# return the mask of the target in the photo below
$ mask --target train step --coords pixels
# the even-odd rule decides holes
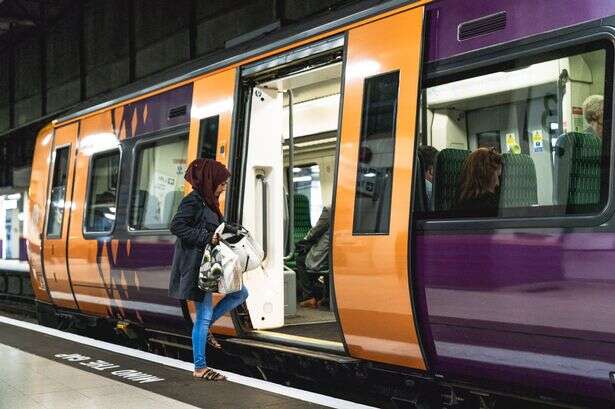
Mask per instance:
[[[351,357],[330,353],[293,346],[283,345],[253,339],[235,338],[226,338],[224,342],[240,349],[256,349],[268,352],[288,355],[331,363],[347,367],[350,366],[358,366],[362,361]]]

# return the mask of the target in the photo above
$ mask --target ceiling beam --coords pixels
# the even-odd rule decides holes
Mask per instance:
[[[2,25],[6,25],[27,26],[31,27],[36,26],[35,22],[31,20],[18,18],[10,17],[0,17],[0,24]]]

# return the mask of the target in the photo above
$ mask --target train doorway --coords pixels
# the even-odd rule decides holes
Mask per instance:
[[[287,342],[306,343],[343,351],[341,334],[335,313],[334,296],[330,286],[330,232],[336,163],[342,75],[342,49],[337,48],[293,64],[287,64],[244,78],[245,112],[244,145],[242,167],[243,183],[240,218],[262,243],[266,253],[263,269],[246,273],[245,282],[251,294],[247,302],[250,317],[249,330],[252,336],[278,339]]]

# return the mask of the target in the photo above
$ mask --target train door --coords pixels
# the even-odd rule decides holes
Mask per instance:
[[[205,158],[214,159],[228,166],[229,158],[228,150],[230,142],[236,82],[236,69],[231,69],[216,73],[195,81],[191,114],[190,135],[188,150],[188,162],[198,158]],[[229,335],[235,335],[235,329],[231,316],[227,314],[216,321],[213,327],[214,332]],[[194,305],[190,301],[187,306],[192,316],[194,314]],[[225,196],[220,197],[221,210],[225,208]],[[218,302],[221,297],[215,293],[214,303]],[[190,191],[190,186],[186,182],[185,193]]]
[[[246,272],[245,281],[250,293],[247,303],[252,328],[254,336],[293,339],[297,341],[343,350],[329,285],[331,270],[329,266],[330,222],[340,105],[343,37],[337,37],[242,68],[245,123],[241,166],[235,166],[234,173],[239,172],[242,188],[237,198],[241,212],[237,217],[263,244],[266,254],[262,269]],[[308,245],[312,256],[302,260],[300,245]]]
[[[250,103],[250,124],[248,133],[250,141],[246,162],[242,221],[246,228],[253,232],[263,245],[266,255],[262,268],[246,273],[244,280],[250,292],[247,304],[253,328],[258,329],[281,327],[284,323],[283,265],[284,251],[284,241],[279,239],[284,237],[283,213],[284,209],[282,146],[281,147],[283,98],[279,91],[256,86],[252,91]]]
[[[116,223],[121,151],[119,142],[114,129],[111,110],[85,118],[80,121],[79,147],[75,161],[75,172],[82,177],[76,179],[72,197],[71,221],[68,234],[68,261],[72,284],[81,312],[94,315],[104,315],[113,314],[112,261],[115,253],[117,259],[117,240],[112,240]],[[115,246],[115,252],[110,249]]]
[[[55,129],[54,146],[51,157],[52,163],[51,168],[49,194],[47,201],[46,212],[45,240],[43,253],[44,269],[50,294],[55,305],[64,308],[79,309],[71,285],[67,261],[67,240],[72,199],[74,168],[74,163],[79,126],[77,122]]]
[[[333,251],[334,285],[340,322],[350,354],[355,357],[421,369],[425,367],[414,322],[409,277],[409,231],[414,139],[417,108],[423,17],[423,8],[419,7],[349,30],[345,70],[344,99],[334,224]]]

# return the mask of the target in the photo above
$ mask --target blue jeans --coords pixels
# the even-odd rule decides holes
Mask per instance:
[[[243,285],[242,290],[234,293],[228,294],[212,309],[212,293],[206,293],[202,302],[195,302],[196,312],[196,318],[193,324],[192,335],[193,356],[195,371],[207,367],[205,355],[206,351],[206,344],[209,328],[209,326],[222,316],[244,302],[248,296],[247,288]]]

